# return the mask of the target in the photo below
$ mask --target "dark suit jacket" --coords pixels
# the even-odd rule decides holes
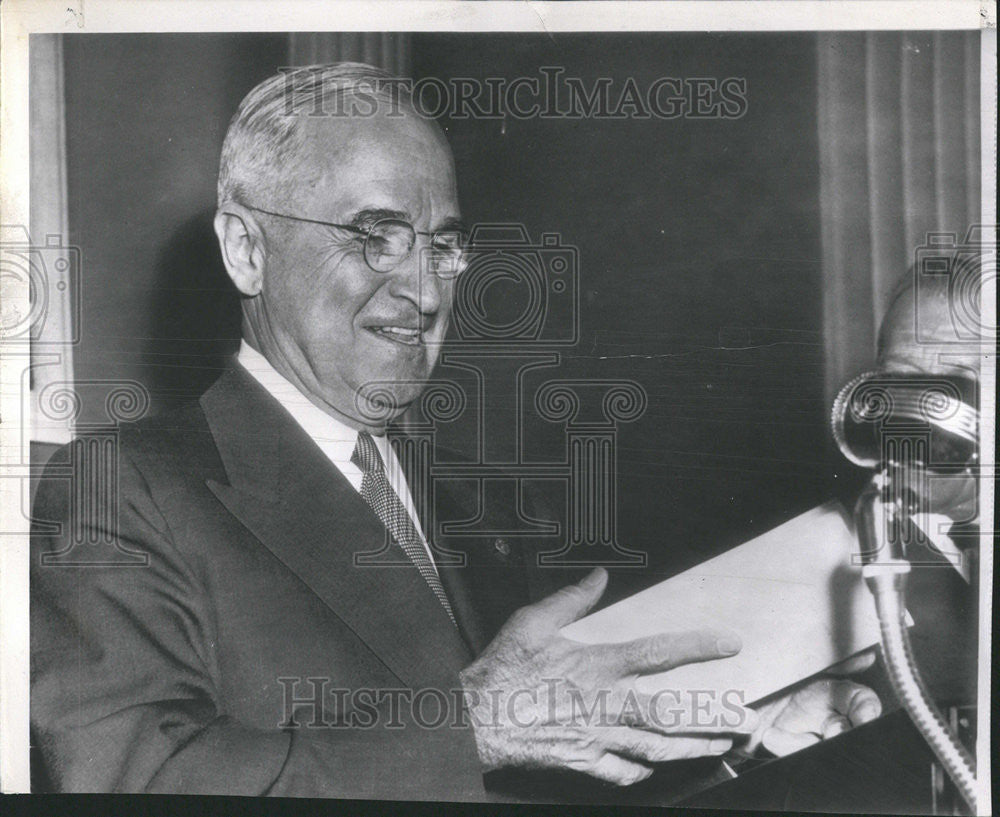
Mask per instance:
[[[386,529],[360,496],[276,401],[239,367],[228,370],[196,404],[164,417],[125,427],[120,432],[117,507],[78,496],[76,519],[71,511],[73,483],[51,472],[36,496],[32,559],[32,729],[53,785],[62,791],[150,791],[421,799],[487,799],[471,728],[455,716],[436,726],[437,693],[426,695],[423,723],[414,723],[405,704],[391,717],[392,696],[377,691],[438,689],[455,700],[459,674],[514,610],[551,588],[550,571],[536,571],[526,541],[478,539],[449,543],[467,552],[468,567],[442,569],[463,629],[460,636],[415,568],[355,567],[353,554],[381,548]],[[147,565],[74,566],[72,562],[111,542],[121,560],[126,550],[149,556]],[[451,520],[476,517],[478,497],[453,487],[441,490],[441,506]],[[320,710],[311,701],[318,689],[326,705]],[[60,554],[44,565],[43,554]]]

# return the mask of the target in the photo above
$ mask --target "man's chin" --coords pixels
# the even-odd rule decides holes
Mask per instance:
[[[427,384],[429,377],[425,374],[405,374],[398,372],[369,380],[358,389],[355,399],[356,406],[362,419],[375,425],[384,424],[397,418],[419,399]]]

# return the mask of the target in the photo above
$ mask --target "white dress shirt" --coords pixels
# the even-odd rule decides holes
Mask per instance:
[[[364,474],[351,460],[357,442],[358,432],[325,412],[313,403],[275,369],[266,358],[244,341],[240,344],[237,360],[289,413],[354,488],[360,494]],[[402,469],[385,435],[372,436],[381,456],[390,485],[399,498],[410,517],[432,563],[434,559],[424,534]]]

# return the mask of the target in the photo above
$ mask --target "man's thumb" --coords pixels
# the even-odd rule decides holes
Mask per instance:
[[[608,575],[604,568],[598,567],[579,582],[563,588],[539,602],[537,608],[558,628],[564,626],[582,617],[599,601],[607,585]]]

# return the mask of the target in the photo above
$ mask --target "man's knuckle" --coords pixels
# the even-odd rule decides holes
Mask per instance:
[[[689,759],[706,753],[709,745],[707,741],[692,739],[680,739],[680,746],[675,748],[675,756],[684,759]]]
[[[508,623],[511,628],[515,630],[523,629],[531,625],[538,614],[532,607],[521,607],[514,611],[508,619]]]
[[[633,642],[629,651],[628,658],[629,665],[648,667],[657,666],[662,663],[664,651],[662,647],[657,640],[652,639]]]
[[[632,767],[623,773],[622,778],[622,785],[627,786],[634,785],[648,777],[651,772],[643,767]]]
[[[657,665],[663,662],[669,651],[669,647],[665,646],[661,639],[651,639],[641,645],[641,656],[644,662],[648,665]]]
[[[575,752],[582,758],[589,761],[596,761],[603,754],[604,750],[603,741],[600,740],[597,734],[592,731],[583,729],[577,729],[573,739]]]
[[[848,711],[864,704],[869,698],[871,694],[868,688],[858,684],[852,684],[848,698]]]
[[[588,773],[605,770],[607,755],[605,749],[595,742],[585,747],[578,745],[573,747],[572,751],[563,759],[565,765],[569,768]]]
[[[664,639],[658,643],[657,648],[656,663],[660,665],[669,666],[673,666],[678,662],[677,645],[673,639]]]

